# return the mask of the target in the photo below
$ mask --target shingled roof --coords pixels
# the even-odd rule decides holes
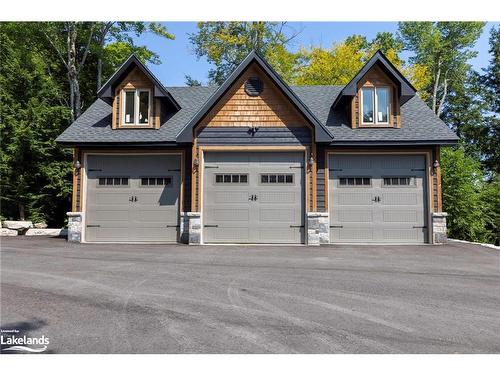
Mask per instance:
[[[362,128],[352,129],[342,108],[333,109],[332,105],[344,86],[290,86],[293,91],[323,125],[329,130],[333,137],[331,144],[344,145],[367,144],[455,144],[458,140],[456,134],[442,121],[431,110],[417,95],[413,97],[401,106],[401,128]],[[133,145],[144,144],[175,145],[177,135],[204,105],[218,87],[212,86],[208,87],[197,86],[193,87],[165,87],[180,105],[181,109],[163,123],[160,129],[126,129],[112,130],[111,125],[112,106],[103,100],[98,99],[72,124],[55,140],[60,143],[70,145],[128,144]]]

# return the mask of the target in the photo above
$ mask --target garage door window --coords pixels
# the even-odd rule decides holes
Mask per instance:
[[[248,175],[246,174],[216,174],[215,177],[215,183],[218,184],[247,184],[248,182]]]
[[[129,184],[129,178],[127,177],[100,177],[98,180],[98,186],[128,186]]]
[[[293,184],[294,180],[293,178],[294,174],[261,174],[260,177],[260,183],[263,184]]]
[[[394,187],[392,186],[403,187],[407,186],[410,187],[415,186],[415,178],[413,177],[384,177],[383,180],[383,185],[386,187]]]
[[[144,187],[166,186],[168,186],[172,185],[172,177],[168,176],[169,177],[141,177],[141,186]]]
[[[339,186],[342,187],[362,187],[371,186],[371,178],[367,177],[343,177],[339,178]]]

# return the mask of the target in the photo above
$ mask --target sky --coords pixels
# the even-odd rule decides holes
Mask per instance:
[[[211,66],[204,58],[198,60],[194,53],[193,48],[188,38],[190,33],[197,33],[197,22],[166,22],[162,23],[167,27],[169,32],[175,35],[175,40],[168,40],[148,33],[134,39],[137,45],[145,45],[158,54],[162,63],[158,65],[148,64],[148,66],[160,81],[166,86],[185,86],[185,74],[206,84],[208,71]],[[287,32],[300,31],[299,35],[291,42],[290,49],[296,50],[303,46],[307,47],[313,45],[317,46],[330,47],[333,42],[339,42],[353,34],[360,34],[366,36],[369,41],[379,32],[387,31],[395,33],[397,29],[397,22],[287,22]],[[487,67],[490,57],[488,51],[489,47],[488,40],[491,27],[500,25],[498,23],[487,23],[480,38],[477,42],[475,48],[479,55],[471,61],[474,68],[478,70]],[[403,54],[402,58],[408,58],[407,54]]]

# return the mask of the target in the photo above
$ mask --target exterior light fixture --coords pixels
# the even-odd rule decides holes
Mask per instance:
[[[310,167],[312,167],[314,163],[314,159],[312,153],[311,155],[308,162]]]
[[[76,170],[80,170],[81,168],[81,164],[79,160],[76,160],[74,163],[74,167]]]
[[[440,164],[438,160],[436,159],[433,164],[434,169],[436,169],[440,167]]]
[[[197,157],[193,160],[193,164],[195,168],[198,168],[199,166],[199,160]]]

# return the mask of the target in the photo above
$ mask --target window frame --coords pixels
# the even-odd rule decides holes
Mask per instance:
[[[162,176],[155,175],[153,176],[140,176],[138,179],[140,189],[141,188],[168,188],[173,187],[174,183],[174,176],[170,175],[166,175]],[[151,186],[148,181],[148,184],[147,185],[143,184],[142,181],[144,179],[148,179],[149,182],[150,179],[155,179],[155,184]],[[164,184],[158,184],[157,185],[156,180],[160,178],[164,180]],[[167,179],[171,179],[169,184],[165,183]]]
[[[417,176],[413,175],[395,176],[387,175],[383,175],[385,176],[381,176],[381,187],[384,188],[416,188],[417,186]],[[392,180],[390,185],[385,183],[385,179],[396,179],[394,178],[398,179],[398,183],[397,185],[392,183]],[[402,185],[399,183],[401,178],[409,178],[409,184],[404,184]]]
[[[373,176],[363,175],[348,175],[346,176],[339,176],[337,179],[337,187],[340,188],[369,188],[373,187]],[[354,179],[354,183],[353,185],[349,185],[348,183],[348,179],[352,179],[350,178]],[[356,179],[360,179],[359,178],[363,179],[362,184],[356,184]],[[343,185],[341,183],[341,179],[345,179],[347,184]],[[369,184],[364,184],[364,179],[369,179]]]
[[[95,177],[96,183],[96,188],[100,189],[107,188],[130,188],[131,186],[130,180],[130,176],[117,175],[115,176],[111,175],[110,177],[109,175],[105,176]],[[114,179],[112,180],[118,179],[116,178],[120,179],[120,184],[114,184],[114,180],[112,184],[108,184],[107,181],[103,184],[100,184],[100,180],[103,179],[107,180],[108,179]],[[127,184],[123,184],[123,179],[127,179]]]
[[[269,186],[294,186],[295,184],[295,174],[293,173],[271,172],[267,172],[269,173],[259,173],[258,176],[258,185]],[[263,182],[262,179],[263,175],[268,177],[268,182]],[[270,180],[270,176],[274,176],[276,177],[276,181],[275,182],[271,182]],[[279,182],[279,178],[280,174],[284,176],[284,180],[283,182]],[[286,180],[287,176],[291,176],[292,180],[292,182],[286,182]]]
[[[121,103],[121,125],[124,127],[151,127],[152,122],[151,121],[152,104],[151,89],[147,88],[122,88]],[[140,92],[148,92],[148,123],[139,123]],[[134,118],[132,123],[128,123],[125,121],[126,117],[126,92],[134,92]]]
[[[378,85],[376,86],[362,86],[360,89],[360,101],[359,110],[360,126],[373,127],[379,126],[382,127],[391,127],[392,109],[392,90],[391,86],[387,85]],[[377,90],[380,89],[387,89],[388,93],[387,118],[387,122],[382,122],[378,121],[378,97]],[[364,102],[364,90],[371,90],[373,93],[373,98],[372,102],[373,108],[373,122],[364,122],[363,104]]]
[[[239,186],[244,186],[249,184],[249,174],[247,173],[227,172],[225,173],[214,173],[213,181],[214,185]],[[231,181],[227,182],[224,181],[225,176],[231,176]],[[223,181],[219,182],[217,180],[217,176],[222,176]],[[241,182],[241,176],[245,176],[246,178],[246,182]],[[233,181],[233,176],[238,176],[238,182]]]

